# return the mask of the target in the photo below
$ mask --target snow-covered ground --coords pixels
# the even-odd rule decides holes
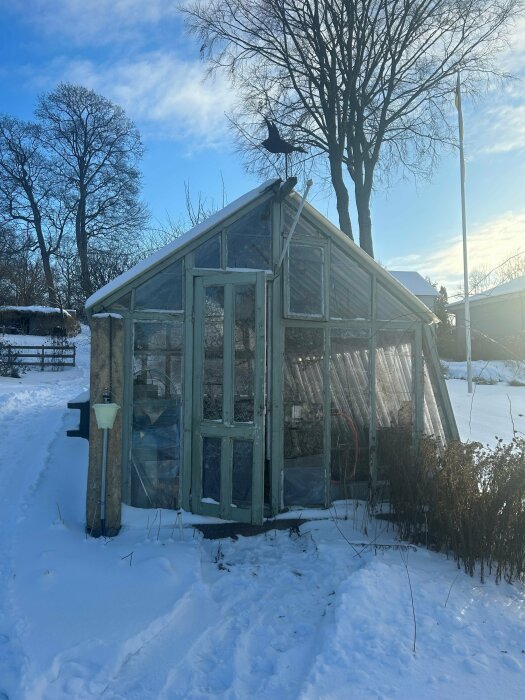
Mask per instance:
[[[448,558],[422,549],[376,549],[375,544],[398,544],[395,535],[383,521],[368,519],[363,504],[346,509],[343,503],[294,530],[274,531],[258,537],[208,542],[170,511],[148,512],[125,507],[123,532],[112,540],[85,538],[84,511],[87,442],[65,437],[66,428],[74,427],[78,416],[64,408],[67,402],[87,387],[87,336],[79,337],[78,368],[58,373],[31,371],[20,380],[0,379],[0,547],[0,699],[75,699],[294,700],[365,700],[522,699],[525,686],[525,591],[522,585],[482,583],[460,572]],[[513,429],[525,430],[525,387],[478,386],[473,397],[467,394],[465,381],[454,379],[448,382],[463,438],[490,441],[495,434],[510,437]],[[415,636],[411,588],[417,628]]]

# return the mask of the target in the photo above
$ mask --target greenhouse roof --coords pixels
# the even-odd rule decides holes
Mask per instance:
[[[164,260],[193,240],[202,235],[253,202],[259,197],[280,183],[280,179],[274,178],[267,181],[235,200],[222,209],[216,212],[181,236],[153,253],[152,255],[141,261],[125,272],[118,276],[98,290],[87,299],[85,307],[90,308],[107,296]]]
[[[86,302],[86,309],[92,308],[107,297],[153,268],[196,239],[205,234],[252,203],[272,190],[276,191],[282,181],[277,178],[268,180],[231,203],[168,244],[120,275],[97,291]],[[335,225],[307,201],[303,210],[304,214],[316,223],[326,233],[352,252],[352,257],[371,273],[375,275],[386,287],[394,288],[397,295],[422,318],[427,322],[434,323],[439,321],[432,311],[402,284],[365,252]],[[297,206],[302,200],[302,195],[292,190],[290,198]]]

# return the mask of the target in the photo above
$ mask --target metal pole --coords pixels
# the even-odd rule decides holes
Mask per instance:
[[[106,495],[106,479],[107,463],[108,441],[108,429],[103,429],[103,440],[102,463],[101,483],[100,500],[100,512],[101,530],[101,534],[105,536],[105,517]]]
[[[278,270],[281,266],[287,251],[289,244],[294,232],[300,217],[308,195],[309,191],[313,184],[313,180],[309,179],[306,184],[306,187],[301,201],[293,221],[289,232],[287,236],[278,262],[276,270]]]
[[[458,112],[459,141],[460,157],[461,195],[462,219],[463,253],[464,275],[464,290],[465,336],[467,368],[467,379],[468,393],[472,393],[473,389],[472,384],[471,332],[468,267],[467,242],[466,212],[465,191],[465,169],[464,152],[463,129],[463,121],[460,82],[460,75],[459,71],[457,76],[456,97],[456,105]]]
[[[106,499],[106,481],[107,465],[108,443],[108,429],[104,427],[103,432],[102,465],[101,475],[100,498],[100,512],[101,534],[105,536],[105,521]],[[110,390],[106,388],[103,395],[103,403],[109,403],[111,399]]]

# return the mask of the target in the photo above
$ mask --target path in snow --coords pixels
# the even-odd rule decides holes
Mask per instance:
[[[84,508],[87,442],[64,437],[66,428],[73,426],[76,416],[66,411],[66,402],[86,387],[85,368],[56,375],[31,373],[18,384],[0,380],[0,438],[3,449],[0,470],[0,505],[5,520],[0,532],[0,585],[7,594],[0,598],[0,690],[12,700],[158,700],[338,700],[352,696],[359,700],[490,699],[504,695],[509,700],[522,700],[525,668],[525,600],[522,586],[482,584],[458,571],[445,557],[420,549],[408,555],[417,620],[417,652],[413,653],[413,622],[406,568],[398,550],[355,552],[341,536],[362,541],[363,508],[350,512],[350,520],[307,522],[296,532],[279,531],[252,538],[208,542],[186,529],[181,538],[174,513],[163,511],[162,523],[131,518],[117,538],[93,540],[84,536]],[[494,387],[480,387],[474,405],[480,432],[485,419],[493,428],[509,414],[488,416],[496,394],[504,403],[504,395]],[[369,523],[368,538],[396,542],[383,521]],[[525,391],[516,390],[516,401],[522,401]]]
[[[78,357],[79,365],[76,369],[58,373],[32,371],[20,379],[0,379],[0,511],[2,515],[2,526],[0,530],[0,590],[4,592],[0,599],[0,699],[2,692],[9,694],[7,689],[15,687],[16,680],[27,660],[17,634],[20,624],[19,620],[13,620],[12,599],[11,593],[17,582],[17,573],[14,561],[16,542],[16,532],[27,511],[28,499],[37,488],[40,478],[48,463],[50,446],[62,425],[67,402],[77,394],[79,385],[87,386],[87,368],[86,337],[80,337],[78,342],[81,347]]]

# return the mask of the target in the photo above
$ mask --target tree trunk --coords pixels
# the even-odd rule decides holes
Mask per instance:
[[[33,215],[33,223],[41,256],[42,263],[46,284],[47,294],[50,306],[55,307],[60,307],[50,263],[50,254],[47,248],[42,227],[42,222],[39,208],[31,191],[26,187],[26,193],[29,200]]]
[[[42,261],[46,284],[49,302],[51,307],[59,308],[60,305],[54,281],[50,264],[50,257],[48,253],[40,248]]]
[[[352,240],[354,240],[349,210],[349,197],[347,188],[344,182],[342,168],[341,160],[334,157],[330,157],[330,168],[332,184],[336,195],[336,204],[338,213],[340,229]]]
[[[89,269],[88,258],[88,254],[87,237],[85,229],[85,214],[86,206],[85,195],[81,194],[79,200],[77,208],[75,225],[76,241],[79,258],[81,275],[81,286],[86,299],[93,293]]]
[[[372,235],[372,226],[370,210],[370,202],[371,190],[356,181],[355,186],[355,196],[358,215],[360,247],[374,259],[374,253]]]

